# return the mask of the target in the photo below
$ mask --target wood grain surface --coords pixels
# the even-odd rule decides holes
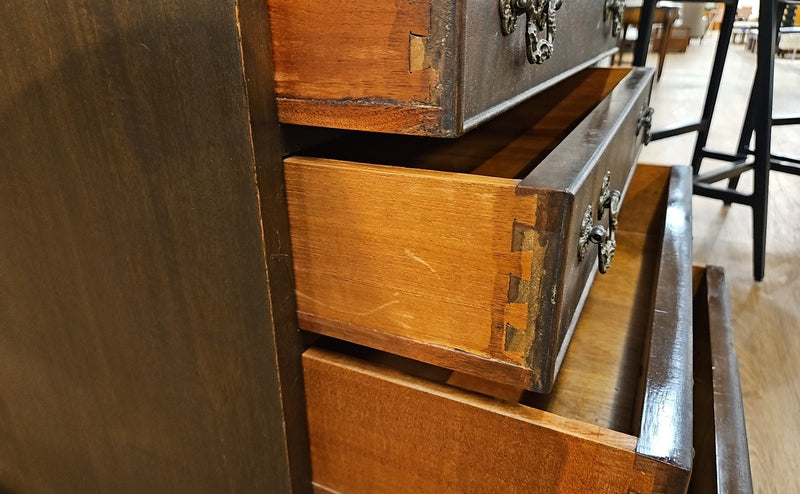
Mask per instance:
[[[286,279],[268,277],[248,105],[235,2],[193,2],[170,0],[136,2],[33,2],[24,6],[2,1],[0,21],[0,136],[0,426],[0,491],[12,493],[92,492],[286,492],[311,488],[306,475],[292,473],[297,454],[287,450],[286,441],[295,435],[302,416],[286,396],[299,381],[278,379],[277,363],[288,355],[273,330],[287,324],[276,319],[289,316],[275,305],[293,296]],[[278,199],[264,199],[266,215],[286,215]]]
[[[509,303],[509,274],[530,281],[532,276],[531,251],[512,251],[515,218],[522,224],[536,224],[537,197],[516,195],[514,180],[358,164],[313,158],[296,157],[285,160],[299,312],[382,331],[449,348],[456,348],[487,357],[497,358],[505,355],[502,341],[493,341],[492,328],[504,329],[506,322],[525,328],[528,308]],[[505,360],[524,363],[524,353],[508,353]]]
[[[367,8],[355,0],[338,0],[304,4],[288,0],[272,0],[268,3],[273,44],[275,79],[280,120],[284,123],[391,132],[442,133],[441,128],[453,127],[454,111],[452,98],[455,93],[456,67],[452,60],[445,66],[444,52],[454,53],[451,40],[456,36],[453,11],[455,4],[448,1],[374,2]]]
[[[334,492],[396,492],[398,487],[415,492],[629,492],[651,492],[653,476],[636,470],[633,437],[563,418],[525,406],[504,403],[414,378],[385,367],[320,349],[310,349],[303,356],[312,452],[312,466],[315,484]]]
[[[643,357],[650,345],[644,340],[665,341],[660,332],[691,335],[682,315],[673,317],[678,327],[649,329],[654,322],[653,311],[671,298],[654,292],[663,288],[659,276],[673,246],[662,247],[662,240],[681,243],[689,238],[676,239],[665,233],[665,223],[687,212],[689,177],[684,170],[642,166],[630,183],[628,215],[650,213],[661,220],[633,221],[619,235],[615,269],[594,283],[553,392],[547,395],[521,394],[518,389],[461,373],[437,374],[423,364],[365,349],[355,350],[343,344],[309,350],[304,354],[314,482],[328,490],[346,492],[379,492],[401,480],[421,492],[481,490],[491,492],[510,486],[541,492],[628,492],[683,492],[686,488],[691,468],[684,454],[691,454],[691,428],[684,430],[680,421],[670,420],[640,436],[637,407],[644,407],[649,420],[693,415],[691,396],[680,402],[682,383],[673,392],[674,378],[652,379],[648,367],[657,370],[685,365],[683,360],[661,363],[652,354],[648,363]],[[526,477],[519,477],[516,469],[497,470],[496,448],[503,448],[502,458],[524,459],[529,453],[541,458],[557,458],[553,464],[528,463]],[[572,467],[585,461],[577,448],[559,446],[582,438],[591,441],[588,450],[602,466],[583,472]],[[660,348],[665,360],[677,359],[686,347]],[[656,411],[644,398],[652,388],[663,395]],[[449,474],[451,465],[481,465],[466,474]],[[634,451],[633,464],[618,456],[618,447]],[[648,375],[644,392],[639,390],[642,373]],[[429,464],[436,463],[441,476],[431,473]],[[669,187],[679,187],[681,192],[662,193]],[[691,297],[691,282],[686,288]]]
[[[556,371],[558,354],[566,341],[595,265],[596,253],[582,262],[578,255],[579,229],[586,205],[597,205],[603,174],[612,171],[611,188],[624,191],[638,148],[635,124],[649,87],[649,71],[591,70],[581,73],[472,134],[453,142],[405,136],[353,133],[285,160],[300,323],[305,329],[416,358],[461,371],[491,375],[509,384],[517,383],[536,391],[549,391]],[[471,354],[477,357],[471,368],[467,359]]]
[[[731,323],[730,300],[723,269],[715,266],[709,266],[704,269],[696,268],[694,275],[698,284],[695,295],[694,328],[694,470],[688,492],[701,492],[752,493],[753,489],[738,364],[733,339],[733,328]]]

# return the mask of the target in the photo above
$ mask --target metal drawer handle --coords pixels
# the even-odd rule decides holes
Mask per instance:
[[[592,235],[590,235],[590,241],[598,245],[598,269],[601,274],[605,274],[610,267],[615,253],[616,244],[615,235],[615,230],[611,229],[607,231],[602,225],[597,225],[592,230]]]
[[[514,32],[517,18],[525,13],[526,18],[526,55],[530,64],[541,64],[552,57],[553,51],[553,41],[556,30],[555,13],[562,5],[562,0],[499,0],[501,23],[503,35],[508,35]],[[544,32],[540,38],[540,31]]]
[[[618,218],[621,201],[621,191],[614,189],[610,189],[610,171],[607,171],[604,177],[598,202],[598,219],[602,221],[606,208],[609,212],[609,220],[608,227],[593,224],[592,206],[587,204],[582,221],[578,255],[581,262],[587,255],[590,242],[598,245],[598,268],[601,274],[605,274],[610,267],[616,250],[616,231],[618,227]]]
[[[625,5],[625,0],[606,0],[603,20],[606,22],[610,17],[612,22],[612,35],[619,38],[622,33],[623,23],[623,16]]]
[[[642,141],[644,145],[650,144],[651,136],[652,117],[655,110],[646,103],[644,104],[637,122],[637,127],[636,136],[639,136],[642,130],[644,130],[644,135]]]

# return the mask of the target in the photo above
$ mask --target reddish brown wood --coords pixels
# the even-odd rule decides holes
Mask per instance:
[[[612,53],[617,41],[610,35],[610,22],[603,22],[604,4],[588,0],[566,3],[556,15],[558,30],[553,58],[542,65],[531,65],[526,62],[523,19],[518,22],[516,32],[508,36],[502,36],[498,5],[483,1],[423,0],[365,3],[358,0],[333,0],[324,2],[300,3],[290,0],[271,0],[267,3],[273,35],[274,61],[279,116],[282,123],[434,136],[457,136]]]
[[[630,487],[636,492],[651,492],[652,476],[635,471],[634,438],[565,419],[520,405],[507,404],[410,377],[387,368],[332,353],[314,349],[304,354],[304,363],[314,478],[316,484],[335,492],[396,492],[398,484],[411,491],[428,493],[457,492],[504,492],[512,490],[531,492],[627,492]]]

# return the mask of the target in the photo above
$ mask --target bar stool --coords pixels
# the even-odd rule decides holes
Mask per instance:
[[[776,48],[777,25],[779,13],[778,4],[800,4],[800,0],[761,0],[758,25],[757,67],[746,114],[736,153],[732,154],[709,150],[706,146],[711,121],[717,100],[721,78],[734,24],[737,0],[725,0],[724,12],[701,120],[695,123],[652,133],[651,141],[697,131],[697,138],[691,163],[694,175],[693,194],[721,200],[727,205],[734,203],[750,206],[752,210],[753,226],[753,274],[755,280],[761,281],[765,273],[766,236],[769,180],[770,170],[800,175],[800,159],[783,156],[776,156],[771,153],[771,129],[773,125],[789,125],[800,124],[800,117],[781,118],[777,119],[772,117],[774,60]],[[639,19],[639,37],[635,46],[633,66],[645,65],[649,40],[649,29],[653,22],[656,0],[644,0]],[[703,174],[699,174],[702,162],[706,158],[729,162],[730,166],[719,171]],[[736,190],[740,175],[751,170],[755,173],[753,192],[748,194]],[[729,184],[724,188],[712,185],[727,179]],[[752,149],[749,143],[755,133],[755,145]]]

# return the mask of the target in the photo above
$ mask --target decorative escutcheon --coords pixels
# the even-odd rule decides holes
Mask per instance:
[[[616,244],[616,231],[618,227],[618,218],[621,199],[621,191],[610,188],[610,171],[607,171],[604,176],[598,201],[598,219],[602,221],[605,210],[609,210],[609,218],[608,227],[601,225],[593,225],[593,209],[591,205],[587,205],[582,220],[578,256],[580,262],[587,256],[589,243],[598,244],[598,268],[601,274],[605,274],[610,267],[615,254]]]
[[[642,141],[644,145],[650,144],[651,136],[652,117],[655,110],[646,103],[641,110],[639,118],[637,122],[637,129],[636,133],[637,137],[644,129],[644,135]]]
[[[556,30],[555,12],[562,6],[562,0],[499,0],[502,34],[508,35],[514,32],[517,18],[525,13],[526,18],[526,55],[530,64],[541,64],[552,57],[553,51],[553,41]]]
[[[612,35],[619,38],[622,33],[623,23],[623,16],[625,4],[625,0],[605,0],[604,21],[605,23],[610,18],[612,22]]]

